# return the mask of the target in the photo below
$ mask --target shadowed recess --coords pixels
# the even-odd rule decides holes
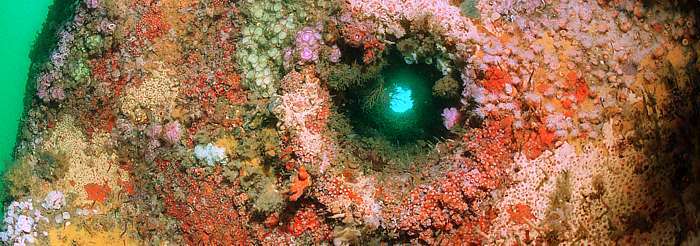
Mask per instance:
[[[345,107],[346,114],[350,119],[354,129],[358,134],[368,137],[375,137],[384,138],[392,143],[403,144],[409,144],[419,140],[432,140],[443,137],[448,133],[444,128],[440,114],[443,107],[450,104],[442,99],[433,96],[430,89],[442,75],[434,66],[423,64],[406,64],[401,56],[392,51],[386,58],[389,65],[384,68],[379,77],[364,87],[346,92],[349,99]]]

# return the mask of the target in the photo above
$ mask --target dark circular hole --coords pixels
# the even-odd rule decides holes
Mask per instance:
[[[384,67],[379,75],[372,81],[357,87],[346,90],[341,97],[344,99],[341,110],[349,119],[356,134],[366,137],[383,138],[392,143],[400,145],[413,143],[419,140],[430,141],[446,137],[449,133],[442,123],[441,109],[457,103],[433,95],[432,87],[443,75],[435,66],[424,64],[406,64],[402,56],[396,51],[392,51],[384,58],[388,65]]]

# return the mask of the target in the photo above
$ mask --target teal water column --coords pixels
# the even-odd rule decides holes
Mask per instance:
[[[26,87],[28,71],[31,63],[29,53],[47,15],[49,6],[52,4],[53,0],[0,0],[0,172],[4,172],[12,161],[12,154],[15,144],[19,121],[23,111],[24,95]]]
[[[402,113],[407,111],[413,108],[414,101],[412,97],[412,91],[409,89],[397,85],[391,93],[390,102],[390,107],[393,112],[398,113]]]

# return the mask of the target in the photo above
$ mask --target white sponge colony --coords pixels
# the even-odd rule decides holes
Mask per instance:
[[[214,163],[218,163],[223,162],[226,158],[225,149],[209,143],[210,144],[204,145],[200,144],[195,147],[194,152],[197,159],[205,161],[210,166],[214,164]]]

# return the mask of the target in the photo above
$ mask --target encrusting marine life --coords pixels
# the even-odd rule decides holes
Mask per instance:
[[[72,0],[55,1],[33,47],[24,108],[11,167],[5,174],[4,219],[0,239],[6,245],[562,245],[699,245],[700,241],[700,50],[698,23],[699,1],[577,0]]]

